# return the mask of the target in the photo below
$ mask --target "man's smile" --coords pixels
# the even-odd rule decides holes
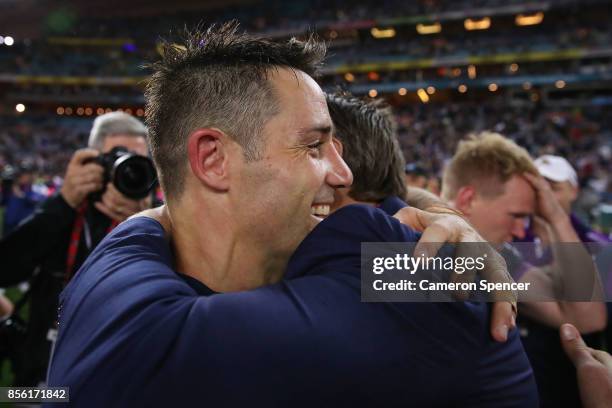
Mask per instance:
[[[330,211],[330,204],[313,204],[311,207],[311,215],[313,215],[318,218],[324,218],[329,215]]]

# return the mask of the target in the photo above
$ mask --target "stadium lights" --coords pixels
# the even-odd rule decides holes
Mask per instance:
[[[370,89],[368,93],[368,94],[371,98],[375,98],[378,94],[378,91],[375,89]]]
[[[19,113],[23,113],[26,109],[25,105],[21,103],[20,103],[15,106],[15,110]]]
[[[14,43],[14,38],[10,36],[6,36],[5,38],[4,36],[4,44],[8,46],[12,46]]]
[[[378,81],[380,80],[380,76],[377,72],[373,71],[372,71],[368,73],[368,79],[371,81]]]
[[[431,24],[417,24],[416,26],[416,30],[419,34],[424,35],[434,34],[442,32],[441,31],[441,24],[438,22]]]
[[[476,69],[475,65],[469,65],[467,70],[468,72],[468,77],[471,79],[475,79],[477,75]]]
[[[373,27],[370,32],[373,37],[377,39],[391,38],[395,37],[396,33],[395,29],[393,28],[380,29],[376,27]]]
[[[418,97],[420,98],[421,102],[425,103],[429,102],[429,96],[426,91],[422,88],[420,88],[417,92]]]
[[[398,90],[398,94],[401,96],[405,96],[407,93],[407,89],[402,87]]]
[[[528,26],[540,24],[543,20],[544,16],[544,12],[539,12],[529,15],[519,14],[516,16],[515,21],[516,25],[521,26]]]
[[[482,17],[484,18],[478,20],[469,18],[464,20],[464,25],[465,29],[469,31],[476,30],[485,30],[489,28],[490,28],[491,22],[490,18],[488,17]]]

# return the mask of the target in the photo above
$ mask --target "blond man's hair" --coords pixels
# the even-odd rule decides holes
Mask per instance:
[[[453,200],[461,187],[471,185],[475,187],[480,195],[491,198],[503,194],[505,182],[515,175],[520,175],[526,173],[539,174],[528,152],[513,141],[497,133],[489,132],[482,132],[478,134],[473,134],[459,143],[455,154],[445,169],[443,177],[442,197],[447,200]]]

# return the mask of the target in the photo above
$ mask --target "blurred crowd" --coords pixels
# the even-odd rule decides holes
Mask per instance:
[[[612,33],[597,5],[583,13],[575,14],[571,7],[557,9],[538,26],[517,27],[510,16],[505,16],[490,30],[468,32],[463,29],[462,19],[444,22],[445,28],[440,34],[423,36],[416,33],[413,25],[397,25],[392,39],[375,39],[370,32],[373,18],[396,16],[412,16],[428,12],[466,9],[468,2],[473,10],[482,7],[498,7],[508,3],[499,1],[465,2],[426,1],[420,2],[402,2],[398,1],[364,2],[354,6],[344,1],[326,2],[316,1],[274,2],[266,6],[264,15],[257,4],[250,6],[245,5],[184,15],[131,19],[121,18],[107,19],[101,18],[81,19],[64,32],[48,33],[60,37],[66,36],[84,39],[90,37],[115,40],[108,43],[58,43],[53,41],[24,39],[0,53],[0,73],[30,75],[115,76],[143,76],[149,72],[141,67],[143,62],[153,60],[157,54],[156,45],[160,34],[171,35],[171,27],[194,26],[201,21],[220,21],[236,18],[250,31],[267,33],[272,27],[284,36],[306,32],[309,27],[316,27],[320,35],[331,42],[333,49],[328,60],[331,65],[343,63],[351,64],[369,62],[373,60],[414,59],[492,55],[508,53],[561,51],[569,49],[591,49],[608,47]],[[361,19],[369,20],[369,24],[350,28],[350,24]],[[334,24],[342,26],[343,21],[347,23],[349,28],[334,28]]]
[[[406,161],[409,165],[408,172],[424,176],[429,182],[419,182],[422,187],[428,185],[434,193],[438,193],[442,169],[454,152],[458,142],[473,132],[489,130],[504,134],[528,150],[534,158],[548,153],[566,157],[577,171],[583,192],[580,213],[584,219],[593,221],[592,211],[601,203],[612,203],[612,116],[609,107],[578,107],[562,109],[507,104],[501,101],[492,100],[485,104],[476,102],[454,103],[407,104],[395,107],[394,111],[398,125],[400,144]],[[67,164],[74,150],[85,146],[91,118],[62,118],[41,116],[34,120],[4,121],[8,123],[0,131],[0,168],[8,175],[11,169],[30,168],[34,175],[34,184],[44,185],[53,189],[60,185]]]

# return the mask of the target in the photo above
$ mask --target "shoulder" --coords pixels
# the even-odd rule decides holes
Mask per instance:
[[[348,264],[353,265],[353,260],[359,260],[361,256],[361,244],[368,242],[416,242],[418,237],[416,232],[401,224],[398,220],[371,206],[361,205],[349,205],[336,211],[320,223],[315,228],[302,242],[297,249],[290,260],[285,277],[290,278],[319,270],[334,268],[339,264],[346,266]],[[358,263],[355,272],[359,272]]]
[[[377,208],[365,205],[349,205],[338,210],[332,214],[317,226],[311,235],[317,236],[322,235],[326,235],[351,237],[354,239],[360,238],[364,243],[368,241],[375,242],[416,241],[416,233],[411,229],[403,225],[396,219]]]
[[[146,217],[136,217],[123,222],[102,240],[67,286],[61,296],[62,314],[64,318],[74,315],[78,311],[80,315],[85,310],[92,310],[112,300],[117,307],[127,308],[131,305],[144,304],[179,294],[193,296],[196,292],[172,270],[172,253],[162,227],[157,221]]]

